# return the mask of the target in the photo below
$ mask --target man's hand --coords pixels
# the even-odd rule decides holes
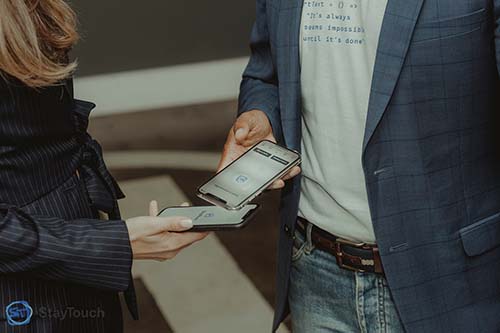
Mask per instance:
[[[259,110],[253,110],[244,113],[238,118],[229,132],[218,168],[218,172],[226,166],[239,157],[255,144],[263,140],[269,140],[273,142],[277,142],[273,134],[271,125],[265,113]],[[281,179],[274,182],[268,189],[282,189],[285,185],[285,181],[294,177],[300,173],[301,171],[299,167],[294,167],[290,172]]]

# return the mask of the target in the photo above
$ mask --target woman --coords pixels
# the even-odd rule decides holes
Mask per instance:
[[[73,12],[63,0],[0,0],[0,147],[0,332],[122,332],[122,320],[118,294],[123,291],[130,311],[137,318],[137,311],[131,275],[132,259],[166,260],[172,258],[181,249],[203,238],[206,234],[178,233],[190,229],[192,222],[182,218],[165,219],[154,217],[137,217],[124,222],[120,218],[116,200],[124,196],[104,165],[100,147],[86,132],[89,114],[94,104],[73,99],[71,76],[76,67],[76,63],[68,61],[68,52],[78,39]],[[155,215],[157,208],[153,202],[150,214]],[[98,218],[105,215],[109,218],[105,221]]]

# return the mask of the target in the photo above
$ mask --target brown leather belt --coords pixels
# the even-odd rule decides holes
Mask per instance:
[[[380,274],[384,274],[379,251],[377,246],[361,242],[353,242],[333,235],[313,225],[312,226],[311,237],[312,243],[315,247],[324,251],[332,255],[336,258],[339,267],[349,270],[359,272],[366,272]],[[297,229],[305,238],[307,227],[311,223],[303,218],[299,217],[297,221]]]

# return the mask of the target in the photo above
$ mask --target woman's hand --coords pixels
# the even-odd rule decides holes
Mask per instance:
[[[134,259],[145,259],[163,261],[174,258],[181,250],[190,245],[205,238],[209,233],[204,233],[184,232],[192,228],[192,221],[184,217],[168,217],[170,218],[157,217],[158,211],[158,205],[156,201],[151,201],[149,210],[150,216],[137,217],[126,220],[128,230]]]

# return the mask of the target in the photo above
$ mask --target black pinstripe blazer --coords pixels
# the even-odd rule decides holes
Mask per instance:
[[[104,164],[100,147],[86,132],[89,114],[94,105],[88,102],[74,100],[71,80],[57,86],[37,90],[31,89],[12,79],[0,80],[0,332],[122,332],[122,320],[118,292],[126,290],[126,299],[133,316],[137,316],[131,273],[132,255],[126,225],[120,218],[116,201],[123,196]],[[30,323],[20,326],[12,326],[13,322],[8,320],[13,314],[6,310],[11,303],[26,301],[34,311]],[[110,221],[98,220],[98,211],[109,213]]]

